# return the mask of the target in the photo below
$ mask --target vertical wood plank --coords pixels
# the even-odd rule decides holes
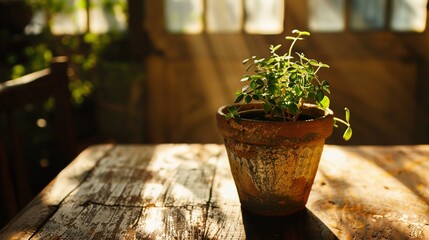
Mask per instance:
[[[213,185],[212,195],[210,203],[211,203],[207,220],[206,233],[206,237],[209,239],[244,239],[246,238],[244,230],[241,209],[237,191],[230,169],[228,159],[224,147],[222,146],[222,152],[217,163],[216,173]]]

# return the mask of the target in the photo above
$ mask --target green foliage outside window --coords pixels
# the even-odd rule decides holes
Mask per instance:
[[[91,94],[93,87],[91,76],[105,51],[115,42],[122,41],[126,34],[119,32],[111,32],[103,34],[96,34],[88,32],[83,34],[69,35],[54,35],[51,30],[51,21],[49,20],[55,13],[72,13],[78,9],[86,9],[86,0],[78,0],[73,4],[63,0],[26,0],[26,3],[32,8],[33,13],[41,9],[45,10],[48,25],[44,26],[41,32],[37,34],[30,34],[11,32],[0,28],[0,40],[2,56],[0,59],[0,83],[47,67],[53,56],[64,55],[69,56],[70,64],[70,69],[69,76],[71,80],[70,84],[70,88],[72,95],[72,100],[75,105],[80,105]],[[125,1],[121,0],[102,0],[103,10],[113,13],[115,8],[119,8],[123,11],[126,11]]]

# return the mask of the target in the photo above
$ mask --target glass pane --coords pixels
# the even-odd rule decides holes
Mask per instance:
[[[379,29],[383,28],[385,25],[386,0],[353,0],[352,2],[350,27],[355,30],[360,30]]]
[[[53,15],[52,18],[51,30],[53,34],[70,34],[83,33],[87,31],[87,17],[86,6],[84,1],[74,0],[68,0],[70,1],[65,1],[61,5],[61,11]]]
[[[411,31],[422,32],[425,30],[426,22],[426,11],[427,0],[393,0],[393,7],[391,24],[391,28],[396,31]]]
[[[35,35],[40,34],[43,30],[44,26],[45,28],[47,24],[46,17],[46,11],[42,9],[36,9],[29,24],[25,27],[25,33],[29,35],[33,34]]]
[[[166,26],[167,30],[171,33],[201,33],[203,29],[203,24],[202,20],[203,16],[203,0],[165,0],[165,16]]]
[[[311,31],[328,32],[333,32],[340,31],[344,30],[345,26],[345,5],[344,0],[309,0],[309,27]]]
[[[284,12],[284,0],[246,0],[245,3],[246,20],[245,21],[245,31],[249,33],[256,34],[279,34],[283,32]]]
[[[101,0],[91,0],[90,15],[90,31],[94,33],[105,33],[109,31],[124,31],[126,27],[126,23],[125,8],[126,0],[105,1]]]
[[[242,0],[207,0],[207,32],[238,32],[241,30],[242,18]]]

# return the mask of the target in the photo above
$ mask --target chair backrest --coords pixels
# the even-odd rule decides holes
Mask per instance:
[[[75,144],[74,129],[71,110],[70,93],[68,87],[69,79],[67,74],[68,66],[68,62],[66,57],[55,57],[51,63],[50,67],[7,82],[0,83],[0,113],[5,120],[5,131],[1,133],[0,138],[0,193],[6,206],[5,210],[10,217],[14,215],[30,201],[34,197],[31,192],[25,151],[17,119],[14,113],[15,109],[20,108],[28,104],[35,103],[39,103],[51,97],[55,98],[55,105],[53,113],[53,125],[55,137],[55,148],[60,158],[55,159],[55,166],[59,168],[65,167],[72,159],[75,155]]]

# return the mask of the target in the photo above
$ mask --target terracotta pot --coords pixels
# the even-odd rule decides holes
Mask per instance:
[[[325,139],[331,135],[333,127],[333,114],[331,110],[324,111],[313,105],[307,105],[303,114],[316,118],[303,121],[287,122],[260,121],[242,118],[239,122],[233,119],[226,119],[225,115],[228,111],[226,105],[218,109],[217,116],[217,123],[219,132],[223,136],[233,177],[237,188],[242,208],[253,213],[270,216],[291,214],[304,209],[315,177],[324,145]],[[246,104],[241,106],[241,110],[253,110],[261,109],[261,104]]]

